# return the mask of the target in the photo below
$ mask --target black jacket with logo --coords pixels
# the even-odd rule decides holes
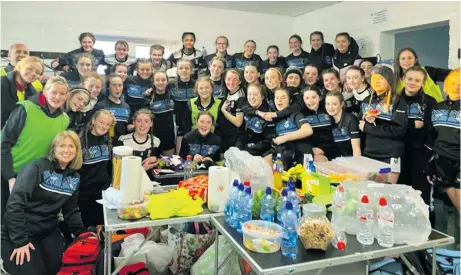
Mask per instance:
[[[220,156],[221,138],[217,135],[211,132],[205,136],[202,136],[197,129],[189,132],[183,137],[180,151],[179,155],[185,159],[190,154],[193,158],[197,153],[203,157],[209,157],[215,162],[220,160]]]

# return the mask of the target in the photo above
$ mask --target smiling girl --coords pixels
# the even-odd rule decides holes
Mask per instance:
[[[178,61],[182,59],[190,61],[192,68],[191,75],[193,79],[197,79],[197,74],[199,69],[204,67],[206,68],[205,62],[203,57],[202,52],[194,47],[196,40],[196,35],[192,32],[184,32],[182,35],[182,40],[183,44],[182,48],[173,51],[168,60],[172,64],[173,68],[175,66],[179,67]]]
[[[211,61],[209,67],[210,74],[210,78],[213,82],[214,85],[213,90],[213,97],[220,99],[224,98],[226,95],[226,88],[224,78],[224,72],[227,67],[226,63],[227,64],[225,59],[215,56]]]
[[[79,189],[80,193],[78,202],[82,217],[83,222],[86,227],[104,224],[102,205],[95,201],[101,199],[101,192],[109,187],[111,180],[111,158],[112,144],[109,135],[109,130],[115,123],[115,118],[111,111],[102,109],[95,112],[87,126],[79,133],[82,141],[83,161],[82,167],[79,171],[81,178],[81,184]]]
[[[221,144],[221,138],[212,132],[212,129],[214,125],[214,119],[212,114],[207,111],[202,111],[198,113],[196,124],[196,129],[186,134],[182,140],[181,150],[179,154],[184,160],[188,155],[192,155],[194,161],[198,163],[208,161],[215,162],[220,160]]]
[[[262,61],[261,57],[257,54],[255,54],[256,46],[256,42],[252,40],[247,40],[244,45],[244,51],[240,53],[235,53],[233,57],[233,66],[240,71],[244,72],[243,71],[245,67],[248,63],[253,61],[259,65],[263,62]]]
[[[293,34],[289,39],[289,47],[292,53],[286,57],[286,62],[288,67],[294,66],[301,70],[305,67],[304,66],[310,63],[310,54],[307,52],[303,50],[302,45],[303,44],[302,40],[300,36],[296,34]]]
[[[86,113],[92,110],[98,102],[98,100],[102,99],[104,97],[101,93],[103,86],[104,82],[105,82],[103,77],[101,76],[96,72],[91,72],[85,76],[82,83],[83,88],[84,88],[90,92],[90,99],[89,104],[82,111]]]
[[[66,108],[66,113],[69,117],[70,121],[68,128],[73,130],[78,133],[79,133],[84,126],[86,122],[86,116],[83,112],[84,109],[88,104],[90,100],[90,92],[83,88],[75,88],[70,91],[69,97],[67,101]]]
[[[245,92],[246,93],[248,85],[251,84],[259,84],[260,74],[260,69],[258,65],[254,62],[251,62],[247,64],[244,69],[244,80],[243,89]]]
[[[283,72],[287,67],[286,61],[285,57],[279,55],[279,47],[275,45],[269,45],[267,49],[267,59],[261,63],[261,77],[264,82],[264,75],[269,68],[276,68]]]
[[[229,68],[232,67],[232,63],[233,57],[232,55],[228,54],[227,49],[229,46],[229,42],[227,37],[225,36],[218,36],[215,41],[216,47],[216,52],[208,55],[204,58],[209,69],[211,64],[211,63],[214,58],[217,57],[223,58],[225,61],[225,67]]]
[[[116,64],[124,64],[128,69],[128,74],[132,76],[134,68],[136,62],[137,62],[136,58],[129,56],[129,46],[127,41],[120,40],[115,43],[115,53],[110,55],[105,56],[104,60],[107,67],[105,71],[106,75],[113,73],[112,71],[112,67]]]
[[[364,70],[356,66],[351,66],[348,70],[346,74],[346,79],[348,86],[352,89],[352,93],[345,91],[343,92],[343,96],[345,100],[345,104],[346,112],[353,113],[358,119],[358,114],[360,113],[362,101],[371,94],[371,88],[366,79],[366,74]]]
[[[149,96],[152,92],[152,83],[153,69],[152,64],[149,60],[145,59],[140,59],[137,63],[137,76],[128,76],[124,82],[125,90],[125,96],[124,100],[130,106],[132,114],[136,111],[145,106],[147,102],[146,95]]]
[[[15,183],[15,178],[25,165],[35,159],[44,157],[47,153],[54,137],[60,132],[68,128],[69,118],[62,110],[68,96],[69,88],[65,79],[59,76],[50,78],[47,82],[42,93],[37,94],[28,100],[22,101],[17,104],[6,123],[2,131],[1,144],[2,160],[2,209],[4,209],[9,192],[13,187]]]
[[[6,213],[2,228],[1,249],[1,255],[4,267],[9,274],[28,274],[32,275],[45,274],[57,274],[61,266],[62,255],[65,249],[64,240],[58,228],[57,217],[58,213],[62,212],[66,224],[70,232],[77,236],[85,230],[77,204],[80,181],[77,171],[82,165],[82,158],[80,140],[74,131],[60,131],[50,142],[47,147],[51,147],[47,157],[40,157],[31,162],[19,173],[17,181],[6,206]]]
[[[17,63],[15,69],[7,75],[1,77],[1,126],[2,128],[13,110],[17,102],[25,100],[35,95],[36,91],[31,83],[32,83],[39,79],[44,71],[44,64],[36,57],[27,56]]]
[[[82,53],[76,56],[76,70],[69,72],[65,72],[61,74],[62,77],[66,79],[70,87],[70,88],[74,88],[78,87],[85,77],[91,72],[92,72],[92,64],[94,64],[94,58],[91,54],[87,53]]]

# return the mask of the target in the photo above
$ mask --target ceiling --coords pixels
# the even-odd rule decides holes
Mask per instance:
[[[234,10],[252,12],[270,14],[294,17],[341,2],[342,1],[260,1],[189,1],[168,1],[168,3],[172,3],[186,5],[198,6],[221,9]]]

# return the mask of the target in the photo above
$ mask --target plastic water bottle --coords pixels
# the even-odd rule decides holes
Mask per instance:
[[[373,210],[369,202],[369,199],[367,195],[363,195],[361,199],[361,203],[357,210],[357,218],[359,225],[359,230],[356,236],[358,242],[364,245],[370,245],[374,243],[373,220],[374,216],[373,214]]]
[[[337,249],[343,251],[346,249],[347,243],[347,239],[346,235],[343,231],[337,230],[335,230],[335,235],[331,241],[332,245]]]
[[[251,187],[251,185],[250,181],[246,180],[248,181],[244,181],[244,190],[246,190]]]
[[[242,198],[242,204],[240,210],[239,224],[237,228],[238,233],[242,233],[243,224],[248,221],[252,220],[252,207],[253,201],[251,193],[251,187],[248,187],[245,191],[244,189],[244,194]]]
[[[234,180],[231,188],[229,188],[229,190],[227,200],[224,211],[225,217],[225,223],[229,225],[230,225],[230,221],[232,217],[234,209],[234,205],[235,205],[238,193],[238,180]]]
[[[190,155],[188,155],[185,163],[184,164],[184,179],[188,179],[193,177],[193,165],[192,156]]]
[[[285,209],[287,210],[282,214],[282,229],[283,227],[282,240],[281,249],[283,255],[292,258],[296,258],[297,252],[297,231],[296,233],[297,217],[295,211],[294,213],[293,204],[289,201],[287,201]]]
[[[296,188],[294,183],[290,179],[288,183],[288,197],[287,195],[288,201],[290,201],[291,202],[293,206],[293,210],[296,214],[298,219],[300,219],[301,216],[299,204],[299,200],[298,196],[296,192]]]
[[[304,155],[305,157],[304,162],[305,168],[307,173],[311,173],[316,172],[316,170],[312,154],[306,154]]]
[[[275,203],[274,199],[272,195],[272,191],[271,187],[266,187],[265,194],[261,199],[261,203],[260,218],[262,220],[270,222],[274,222],[275,217],[275,213],[274,209]]]
[[[207,51],[205,47],[206,46],[202,46],[202,51],[201,49],[203,58],[207,56]]]
[[[377,239],[380,246],[388,248],[394,246],[394,214],[391,208],[388,206],[387,201],[383,196],[379,200],[379,204],[377,212],[378,226],[378,233]]]
[[[238,211],[242,208],[242,204],[244,193],[244,186],[241,182],[238,186],[238,190],[236,195],[233,207],[234,211],[232,211],[232,217],[229,221],[229,223],[230,227],[235,228],[237,228],[239,224],[240,215],[240,211]]]
[[[344,213],[346,206],[346,195],[344,191],[344,187],[341,183],[336,189],[336,191],[333,204],[333,208],[334,214],[332,218],[332,223],[334,227],[343,231],[346,231],[344,217]]]
[[[282,222],[281,218],[282,214],[285,210],[286,206],[286,202],[288,201],[287,194],[287,189],[283,189],[281,192],[281,195],[277,203],[277,225],[278,223],[281,227],[282,226]]]

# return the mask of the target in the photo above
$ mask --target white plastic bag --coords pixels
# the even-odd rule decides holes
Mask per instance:
[[[252,190],[264,189],[268,186],[273,188],[273,178],[272,167],[266,162],[264,158],[258,156],[254,156],[250,155],[247,151],[241,151],[235,147],[230,147],[224,154],[225,161],[226,167],[230,168],[232,172],[236,172],[239,176],[241,181],[250,180],[252,186]]]

